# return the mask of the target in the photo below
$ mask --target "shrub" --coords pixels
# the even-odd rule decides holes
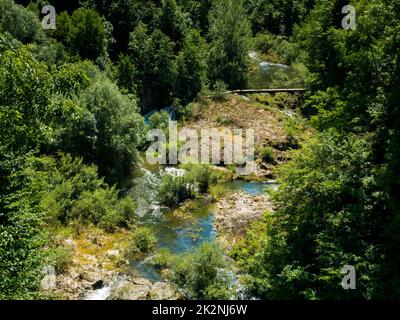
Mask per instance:
[[[210,185],[213,185],[217,183],[219,179],[219,177],[212,169],[211,165],[195,164],[189,164],[182,167],[187,170],[189,179],[195,183],[200,193],[206,193]]]
[[[171,208],[175,207],[185,200],[193,198],[196,196],[196,190],[194,182],[188,174],[181,176],[174,176],[166,174],[162,177],[162,181],[159,188],[159,199],[160,203],[167,206]]]
[[[231,280],[226,270],[227,265],[225,256],[223,252],[217,245],[209,243],[203,243],[196,251],[182,255],[177,257],[173,267],[173,273],[172,280],[183,292],[189,299],[228,299],[233,297],[233,289],[231,285]]]
[[[267,146],[263,147],[259,151],[261,159],[266,163],[273,164],[277,163],[276,162],[276,161],[273,150],[271,147]]]
[[[129,198],[124,198],[123,202],[119,201],[115,188],[101,188],[103,189],[98,189],[93,192],[84,192],[75,203],[70,213],[69,220],[73,220],[77,219],[81,221],[89,221],[109,232],[114,231],[116,227],[121,227],[126,226],[131,221],[132,221],[135,210],[135,206],[132,200],[126,200]]]
[[[168,268],[172,265],[173,261],[173,257],[171,253],[166,249],[163,248],[163,249],[158,250],[155,254],[152,260],[152,264],[153,264],[155,268],[159,269],[163,269]]]
[[[286,136],[286,144],[290,147],[294,148],[298,147],[299,140],[298,137],[301,130],[301,128],[298,122],[291,117],[289,117],[285,119],[284,124],[284,129]]]
[[[71,249],[69,248],[62,247],[59,247],[49,250],[47,258],[47,263],[55,268],[57,274],[60,274],[65,272],[68,268],[72,259],[73,253]]]
[[[222,81],[218,80],[215,84],[211,96],[212,99],[216,101],[221,101],[225,100],[225,98],[227,90],[227,85]]]
[[[257,33],[257,34],[253,39],[253,45],[255,49],[256,50],[265,54],[267,54],[273,49],[275,45],[274,40],[275,40],[273,35],[268,33]]]
[[[92,223],[110,232],[116,228],[126,226],[134,220],[136,207],[132,198],[128,198],[119,199],[117,191],[114,187],[109,187],[103,180],[98,178],[97,169],[95,166],[88,166],[84,164],[81,158],[73,158],[69,155],[65,155],[58,161],[52,157],[30,158],[28,167],[24,171],[24,175],[31,178],[35,183],[30,187],[36,196],[35,200],[41,212],[45,213],[44,219],[49,225],[62,224],[67,224],[73,221],[77,221],[81,224]]]
[[[160,129],[164,131],[164,132],[168,132],[169,123],[170,119],[168,112],[164,111],[159,111],[161,112],[156,112],[152,115],[150,116],[149,121],[150,127],[153,129]]]
[[[156,244],[156,238],[152,230],[146,227],[137,227],[133,233],[134,245],[137,250],[142,253],[147,253],[153,250]]]

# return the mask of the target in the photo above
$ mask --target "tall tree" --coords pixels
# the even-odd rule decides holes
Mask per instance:
[[[209,38],[211,42],[211,46],[209,62],[209,76],[212,81],[220,80],[226,83],[230,88],[235,89],[244,87],[246,83],[246,75],[248,67],[248,57],[250,30],[250,24],[243,4],[243,0],[213,0],[209,18]]]

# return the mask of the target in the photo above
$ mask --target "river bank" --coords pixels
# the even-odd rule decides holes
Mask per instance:
[[[160,204],[158,191],[164,175],[182,175],[186,171],[178,167],[148,166],[145,162],[141,167],[136,169],[132,179],[127,183],[128,187],[123,192],[133,198],[136,203],[137,217],[134,228],[141,227],[149,228],[154,234],[156,238],[155,252],[166,250],[173,255],[178,255],[193,251],[205,242],[218,241],[228,252],[245,233],[248,226],[262,217],[264,212],[274,210],[266,190],[278,187],[273,180],[275,166],[288,161],[289,133],[296,136],[296,132],[288,132],[288,119],[295,117],[295,113],[288,114],[282,111],[277,101],[284,103],[295,103],[286,94],[279,98],[256,96],[246,99],[237,95],[231,95],[221,102],[210,101],[203,106],[195,121],[184,121],[180,126],[199,130],[212,127],[225,128],[251,128],[255,131],[256,153],[255,161],[244,167],[214,166],[212,167],[223,179],[205,194],[182,203],[175,209],[170,209]],[[122,229],[110,234],[89,228],[81,231],[79,235],[65,238],[62,245],[70,249],[73,255],[68,269],[57,275],[56,290],[49,291],[63,299],[124,299],[179,299],[183,297],[168,280],[169,270],[155,267],[153,252],[143,255],[134,254],[134,240],[132,236],[132,229]],[[266,159],[262,151],[265,147],[271,149],[271,157]]]

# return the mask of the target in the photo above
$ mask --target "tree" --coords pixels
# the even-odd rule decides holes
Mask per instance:
[[[159,30],[157,30],[150,34],[148,32],[148,28],[143,24],[139,24],[131,34],[129,55],[137,69],[137,78],[136,82],[138,86],[138,90],[141,100],[142,106],[155,105],[164,105],[170,103],[172,99],[171,94],[176,77],[176,69],[174,49],[176,44],[168,37]]]
[[[37,15],[20,5],[16,4],[11,0],[0,0],[0,31],[10,33],[14,37],[25,44],[30,43],[42,39],[44,35],[42,26]]]
[[[96,131],[89,134],[95,137],[93,149],[86,150],[84,157],[89,160],[97,164],[101,175],[107,176],[107,181],[117,181],[135,164],[137,148],[143,139],[144,133],[144,123],[143,119],[140,115],[136,100],[132,97],[124,95],[120,92],[117,86],[106,77],[100,76],[89,88],[82,93],[81,98],[81,106],[90,112],[94,117]]]
[[[263,32],[267,31],[276,34],[288,36],[292,35],[293,30],[296,24],[300,24],[306,18],[314,4],[316,0],[274,0],[270,1],[256,0],[248,0],[246,6],[247,11],[249,14],[252,24],[252,29],[254,33]]]
[[[298,35],[307,51],[309,68],[313,73],[307,105],[315,110],[310,122],[323,132],[306,143],[301,150],[294,153],[292,162],[281,169],[279,173],[280,191],[273,196],[278,211],[268,217],[264,240],[257,251],[257,259],[253,259],[244,267],[251,274],[250,287],[262,297],[272,299],[398,299],[400,295],[399,277],[400,261],[398,254],[400,239],[396,230],[399,226],[399,191],[400,145],[399,68],[400,47],[392,45],[399,39],[399,2],[387,0],[375,1],[358,0],[353,3],[357,12],[357,29],[345,31],[341,26],[341,1],[330,1],[320,0],[305,25],[299,29]],[[340,269],[349,264],[355,267],[357,274],[357,289],[349,292],[342,289],[340,282],[343,277]]]
[[[195,1],[197,0],[177,0],[178,4],[182,7],[183,11],[187,12],[189,13],[194,27],[201,32],[204,37],[208,32],[208,15],[211,8],[211,0]]]
[[[209,37],[211,44],[209,63],[209,77],[214,82],[220,80],[226,83],[232,89],[236,89],[244,87],[246,83],[246,76],[248,65],[248,55],[249,47],[250,27],[244,7],[243,0],[213,0],[209,18]]]
[[[41,232],[41,213],[35,210],[32,205],[32,201],[26,193],[21,191],[23,187],[31,184],[31,180],[20,178],[16,173],[24,167],[26,156],[33,152],[38,150],[41,145],[47,143],[50,135],[49,125],[53,111],[48,107],[50,99],[50,84],[51,76],[47,72],[45,67],[34,60],[31,53],[24,47],[12,50],[5,50],[0,56],[0,183],[0,298],[6,299],[35,297],[39,284],[41,261],[40,247],[43,243],[43,236]]]
[[[189,28],[190,20],[187,15],[181,11],[175,0],[162,0],[161,3],[161,16],[160,16],[158,28],[174,42],[178,44],[183,39]]]
[[[57,28],[54,33],[57,39],[60,39],[73,53],[78,54],[83,58],[86,58],[95,61],[98,57],[107,55],[108,36],[105,24],[98,13],[92,9],[79,8],[73,12],[72,16],[69,16],[67,12],[64,12],[59,15],[57,19]]]
[[[177,70],[177,78],[174,87],[174,96],[180,99],[183,104],[185,105],[193,101],[201,90],[206,85],[207,79],[207,46],[203,38],[202,38],[197,30],[193,29],[186,35],[182,49],[179,53],[176,60]]]

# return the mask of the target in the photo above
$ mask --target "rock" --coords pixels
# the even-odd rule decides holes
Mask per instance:
[[[54,266],[48,266],[43,269],[43,275],[44,275],[41,281],[41,286],[43,290],[48,291],[56,289],[57,278],[56,273]]]
[[[150,299],[157,300],[178,300],[182,298],[176,290],[170,284],[163,282],[156,282],[152,286],[148,296]]]
[[[114,258],[119,257],[117,256],[121,253],[120,252],[119,250],[108,250],[106,253],[107,257],[110,258]]]
[[[182,298],[170,283],[164,282],[159,282],[153,283],[147,279],[142,278],[134,278],[128,279],[122,282],[117,286],[112,289],[109,298],[111,300],[147,300],[151,299],[164,300],[174,300]]]
[[[243,235],[247,227],[251,222],[261,218],[264,212],[268,210],[272,210],[272,205],[269,200],[267,195],[255,196],[250,195],[243,192],[235,192],[227,195],[217,203],[215,213],[215,220],[214,224],[217,229],[229,237],[234,237]]]
[[[91,286],[93,290],[97,290],[103,288],[105,284],[103,280],[100,280],[96,281],[96,282],[91,285],[93,286]]]

